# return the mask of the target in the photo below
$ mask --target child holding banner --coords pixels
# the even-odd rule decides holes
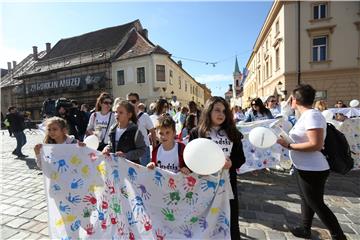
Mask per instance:
[[[147,166],[147,168],[152,169],[156,166],[170,171],[176,173],[180,171],[186,175],[190,173],[190,171],[186,166],[183,157],[183,153],[185,146],[183,143],[177,142],[175,141],[176,131],[176,124],[172,117],[167,115],[162,115],[158,120],[157,133],[160,137],[160,144],[153,149],[152,154],[152,161]]]
[[[104,149],[102,153],[107,155],[114,152],[116,156],[123,157],[135,163],[140,164],[140,159],[144,154],[146,149],[146,145],[144,141],[144,137],[136,125],[137,121],[137,117],[135,111],[135,107],[129,102],[125,100],[115,100],[115,102],[113,110],[116,111],[115,116],[117,120],[117,124],[113,125],[111,128],[109,136],[110,140],[108,145]]]
[[[45,122],[46,130],[46,134],[44,139],[44,143],[47,144],[74,144],[78,142],[73,135],[68,135],[67,132],[67,125],[66,121],[62,118],[58,117],[50,117],[52,118],[48,118]],[[40,153],[42,146],[42,144],[36,144],[34,148],[34,149],[36,156],[36,161],[37,165],[41,170],[41,157]],[[82,142],[79,142],[79,146],[85,146],[86,144]]]
[[[230,224],[231,234],[231,240],[240,239],[240,233],[238,219],[238,203],[236,173],[236,169],[241,167],[242,164],[245,163],[245,158],[241,141],[242,135],[236,128],[229,105],[224,98],[215,96],[210,98],[206,103],[199,122],[198,127],[191,130],[189,141],[199,137],[211,139],[221,147],[225,155],[227,160],[223,168],[229,170],[231,188],[234,195],[234,198],[230,200],[230,214],[231,220]]]

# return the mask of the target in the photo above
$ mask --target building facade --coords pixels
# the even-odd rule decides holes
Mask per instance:
[[[275,1],[270,11],[254,45],[252,53],[247,63],[248,75],[244,84],[243,102],[248,106],[252,98],[274,95],[284,98],[288,97],[294,87],[300,83],[311,84],[317,91],[317,98],[326,100],[331,107],[340,99],[348,103],[351,99],[360,99],[360,2],[336,2],[332,1],[310,2],[295,2]]]
[[[61,97],[77,100],[80,104],[84,103],[94,106],[97,97],[103,90],[112,93],[114,97],[125,97],[130,92],[138,92],[143,102],[147,104],[161,97],[177,100],[183,104],[193,100],[199,104],[203,104],[206,88],[197,82],[183,69],[181,65],[173,61],[170,54],[164,49],[148,40],[148,32],[142,26],[139,20],[122,25],[108,28],[65,39],[61,39],[52,49],[50,44],[46,44],[46,51],[38,53],[37,47],[33,47],[33,53],[20,64],[21,68],[19,66],[5,76],[1,81],[2,101],[1,105],[3,110],[12,105],[16,105],[19,109],[31,112],[33,119],[40,119],[42,105],[45,99],[57,99]]]

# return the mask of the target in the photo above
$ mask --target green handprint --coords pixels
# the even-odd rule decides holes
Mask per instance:
[[[198,221],[198,217],[194,216],[190,219],[191,224],[193,224],[197,222]]]
[[[161,211],[163,214],[165,218],[165,220],[170,221],[174,221],[175,219],[173,212],[174,211],[167,208],[165,210],[164,207]]]
[[[90,217],[91,213],[90,214],[90,209],[88,209],[87,207],[83,209],[83,217],[86,218]]]
[[[184,198],[187,203],[191,205],[193,205],[197,202],[198,198],[198,194],[190,191],[186,193],[185,198]]]
[[[112,198],[112,202],[110,206],[111,210],[112,208],[114,212],[117,213],[121,214],[121,205],[115,200],[117,200],[116,198]]]
[[[167,203],[167,205],[172,204],[178,205],[177,204],[180,200],[181,199],[179,191],[174,191],[176,192],[171,192],[168,194],[163,198]]]

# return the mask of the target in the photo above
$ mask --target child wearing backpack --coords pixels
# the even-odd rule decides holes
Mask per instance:
[[[175,141],[176,131],[175,127],[176,125],[174,121],[171,116],[166,115],[162,115],[158,120],[157,132],[160,137],[160,144],[155,147],[152,152],[152,161],[146,167],[150,169],[154,169],[156,165],[157,166],[175,173],[179,172],[179,171],[186,175],[190,173],[190,170],[186,166],[183,157],[183,153],[185,146],[183,143],[177,142]]]
[[[146,147],[143,136],[136,124],[137,122],[137,117],[135,112],[135,108],[132,104],[125,100],[116,99],[115,101],[113,110],[115,111],[115,115],[117,120],[117,124],[113,125],[111,128],[109,136],[109,144],[105,146],[102,152],[103,154],[108,155],[111,153],[115,153],[116,156],[123,157],[135,163],[140,164],[140,158],[144,155]]]

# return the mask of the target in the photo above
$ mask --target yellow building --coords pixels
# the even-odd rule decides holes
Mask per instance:
[[[325,99],[331,107],[340,99],[348,104],[351,99],[360,99],[360,2],[337,2],[331,1],[313,2],[309,1],[303,2],[293,2],[275,1],[269,13],[253,47],[253,51],[246,65],[249,73],[244,84],[243,100],[244,106],[249,105],[251,99],[255,97],[265,97],[271,95],[276,95],[280,98],[287,98],[298,83],[311,84],[317,91],[317,98]]]

